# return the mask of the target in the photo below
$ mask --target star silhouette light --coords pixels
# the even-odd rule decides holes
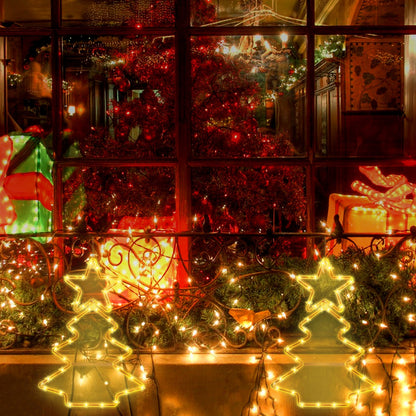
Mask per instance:
[[[114,285],[111,282],[111,277],[102,273],[101,271],[101,267],[95,257],[91,257],[88,261],[84,274],[73,274],[64,276],[64,281],[72,288],[76,291],[77,295],[72,305],[75,312],[83,309],[92,303],[99,303],[107,312],[111,311],[112,306],[108,296],[108,293]]]
[[[349,286],[353,285],[354,281],[353,277],[347,276],[334,275],[332,266],[327,258],[324,258],[320,263],[318,271],[316,275],[300,275],[296,277],[297,282],[309,292],[309,296],[306,302],[305,308],[308,313],[320,307],[331,308],[339,313],[342,313],[344,309],[341,296],[341,292]]]

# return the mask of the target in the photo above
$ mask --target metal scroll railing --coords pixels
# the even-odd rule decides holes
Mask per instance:
[[[61,234],[33,236],[4,236],[0,241],[0,348],[46,348],[67,336],[65,324],[73,313],[71,303],[76,294],[62,281],[65,274],[82,273],[90,256],[96,256],[104,273],[110,277],[112,285],[109,295],[113,308],[112,316],[118,321],[123,337],[130,346],[140,351],[218,351],[246,348],[279,349],[284,340],[296,331],[307,295],[295,279],[296,274],[310,275],[316,273],[320,258],[329,257],[337,273],[354,277],[355,284],[342,295],[346,306],[345,316],[351,324],[350,337],[365,346],[396,346],[412,337],[416,328],[416,228],[412,227],[409,233],[376,235],[366,234],[229,234],[207,233],[165,233]]]

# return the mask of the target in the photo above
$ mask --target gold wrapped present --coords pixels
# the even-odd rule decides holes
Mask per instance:
[[[337,213],[345,233],[370,233],[375,234],[379,233],[383,234],[388,233],[404,232],[409,229],[412,225],[416,225],[416,214],[410,213],[403,213],[393,212],[385,208],[380,204],[374,203],[366,196],[345,195],[334,193],[329,196],[329,201],[327,223],[328,227],[334,230],[334,217]],[[341,250],[345,250],[352,243],[347,240],[343,239],[341,243],[336,245],[336,241],[330,241],[328,249],[332,249],[333,254],[339,254]],[[369,246],[371,242],[371,237],[354,237],[353,240],[358,246],[363,248]],[[389,238],[388,242],[392,243],[398,239]]]

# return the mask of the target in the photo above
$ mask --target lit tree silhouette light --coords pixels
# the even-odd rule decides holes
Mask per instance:
[[[284,348],[284,354],[291,358],[296,364],[273,381],[272,386],[275,390],[295,396],[298,407],[311,408],[331,408],[348,407],[354,404],[354,399],[358,400],[360,395],[374,391],[376,387],[375,383],[368,377],[357,369],[357,365],[365,352],[364,348],[347,339],[344,335],[350,328],[349,322],[341,316],[345,307],[342,302],[341,293],[347,289],[353,290],[354,279],[350,276],[334,276],[332,267],[328,259],[324,258],[321,262],[317,274],[309,276],[300,275],[296,277],[297,282],[310,293],[305,305],[305,309],[308,314],[299,324],[299,328],[306,336]],[[316,353],[322,353],[325,347],[340,348],[340,342],[344,346],[355,351],[344,363],[343,367],[334,367],[329,370],[318,364],[320,360]],[[301,350],[304,346],[314,353],[314,365],[307,366],[300,356],[294,353],[295,348]],[[311,331],[307,326],[312,327],[316,335],[313,336]],[[343,385],[345,379],[348,385]]]
[[[126,370],[125,361],[132,353],[132,349],[115,339],[112,335],[117,329],[119,325],[109,316],[112,306],[109,300],[108,293],[111,288],[110,279],[107,275],[102,274],[97,259],[93,256],[88,262],[87,269],[83,275],[66,275],[63,280],[78,293],[73,303],[73,309],[76,314],[66,325],[72,336],[53,348],[51,352],[65,364],[52,374],[43,379],[39,384],[40,389],[62,396],[66,407],[98,407],[105,408],[118,406],[121,396],[144,390],[145,386],[142,382]]]

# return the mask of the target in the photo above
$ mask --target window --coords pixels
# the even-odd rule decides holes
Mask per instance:
[[[205,221],[211,231],[253,233],[270,231],[321,232],[321,223],[331,212],[331,194],[354,194],[349,185],[355,180],[377,186],[357,168],[380,165],[382,175],[404,174],[411,185],[415,180],[410,161],[415,154],[414,133],[414,4],[407,0],[378,2],[302,1],[213,1],[193,0],[188,3],[110,0],[78,1],[51,1],[23,7],[20,1],[4,4],[1,53],[5,63],[0,91],[2,98],[1,131],[17,138],[12,154],[24,157],[17,143],[23,134],[34,147],[44,149],[55,165],[53,219],[45,222],[45,230],[83,229],[101,233],[133,225],[152,229],[157,220],[159,230],[181,231],[202,230]],[[32,166],[22,166],[16,158],[7,173],[31,172]],[[47,178],[50,166],[37,166],[33,169]]]
[[[415,334],[415,251],[416,221],[416,6],[414,0],[47,0],[30,1],[17,0],[0,2],[0,150],[3,164],[0,205],[0,283],[0,349],[34,342],[45,345],[59,341],[54,351],[76,342],[79,367],[67,375],[73,392],[97,362],[116,363],[119,371],[122,360],[106,353],[113,320],[120,323],[124,341],[139,351],[220,351],[248,347],[261,349],[256,385],[245,408],[250,414],[262,411],[257,405],[267,383],[265,361],[268,351],[287,353],[297,364],[279,382],[302,367],[303,361],[288,353],[311,339],[306,351],[340,351],[340,343],[358,352],[341,365],[338,357],[333,368],[347,374],[354,363],[363,367],[362,352],[386,345],[397,347],[385,366],[389,396],[373,397],[370,407],[378,414],[394,402],[406,409],[412,402],[393,399],[393,382],[404,381],[392,370],[395,358],[409,347],[400,341]],[[337,407],[352,404],[320,398],[304,407]],[[331,254],[343,285],[335,286],[328,258]],[[67,327],[73,336],[59,344],[69,314],[76,314]],[[101,270],[112,277],[110,294],[99,279]],[[87,407],[85,384],[75,406]],[[74,303],[71,290],[85,285]],[[103,401],[90,397],[92,406],[105,407]],[[68,366],[40,384],[42,388]],[[106,393],[114,390],[112,386],[94,390]],[[406,396],[405,384],[394,389]],[[291,345],[287,333],[300,340]],[[60,388],[49,390],[68,398]],[[348,330],[354,345],[343,337]],[[357,396],[357,411],[364,408]],[[96,319],[105,325],[97,331]],[[109,384],[100,374],[99,383]],[[383,400],[383,407],[373,406]]]

